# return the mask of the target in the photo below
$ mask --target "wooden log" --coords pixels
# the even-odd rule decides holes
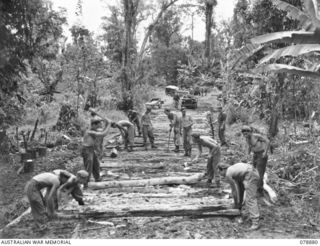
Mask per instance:
[[[6,229],[17,224],[26,216],[30,213],[31,213],[31,208],[28,208],[28,209],[15,219],[8,224],[3,228],[0,230],[0,234]]]
[[[133,217],[161,217],[184,216],[207,216],[205,217],[214,216],[230,216],[232,217],[240,215],[240,210],[231,208],[225,205],[211,205],[213,206],[195,207],[187,207],[179,209],[174,208],[164,209],[143,210],[117,211],[91,211],[87,212],[69,211],[61,211],[57,213],[58,219],[74,219],[93,218],[97,219],[106,218]]]
[[[118,162],[120,163],[114,162],[102,162],[104,163],[100,163],[100,167],[103,168],[123,168],[134,167],[138,167],[152,169],[163,169],[167,166],[163,164],[155,164],[145,165],[148,163],[144,163],[144,165],[139,163],[128,163]]]
[[[199,174],[196,174],[191,176],[185,177],[170,177],[154,178],[150,179],[134,180],[116,181],[98,182],[89,182],[88,187],[94,189],[103,189],[115,187],[121,188],[122,187],[131,187],[152,186],[157,185],[188,184],[193,184],[199,182],[204,176],[203,172]]]

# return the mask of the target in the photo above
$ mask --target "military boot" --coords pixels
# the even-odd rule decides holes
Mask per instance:
[[[179,146],[176,145],[175,149],[173,151],[177,153],[179,152]]]
[[[252,219],[252,224],[250,228],[247,230],[251,231],[259,229],[260,225],[259,224],[259,218],[257,219]]]

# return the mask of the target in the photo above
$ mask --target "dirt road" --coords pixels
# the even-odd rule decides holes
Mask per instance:
[[[101,190],[86,189],[84,193],[86,206],[80,208],[75,201],[67,200],[60,210],[76,213],[94,213],[94,211],[117,211],[121,214],[131,210],[150,210],[149,216],[135,216],[104,218],[98,216],[86,219],[74,219],[56,220],[49,222],[48,229],[37,231],[32,226],[32,219],[30,215],[26,216],[20,223],[2,232],[2,238],[95,238],[104,239],[153,238],[159,239],[174,238],[185,239],[192,238],[199,239],[204,238],[208,239],[227,238],[282,238],[311,237],[317,233],[309,225],[303,224],[299,217],[294,215],[290,205],[269,207],[261,203],[262,216],[261,220],[262,228],[254,232],[247,232],[250,223],[246,220],[244,225],[239,225],[236,218],[228,216],[222,217],[200,216],[194,214],[182,216],[157,216],[159,210],[166,211],[172,209],[212,206],[214,204],[232,207],[232,201],[229,186],[223,181],[221,189],[213,186],[207,187],[206,180],[202,180],[195,185],[172,185],[112,188]],[[155,143],[159,148],[146,151],[141,147],[136,147],[133,152],[121,151],[119,157],[115,158],[105,157],[102,164],[102,175],[103,181],[114,180],[129,180],[146,179],[158,177],[189,176],[205,171],[207,150],[204,150],[204,154],[199,163],[193,165],[186,169],[184,164],[191,161],[189,157],[184,157],[182,149],[179,154],[172,151],[174,147],[171,139],[169,151],[167,151],[169,122],[162,109],[156,109],[151,112],[155,131]],[[205,134],[208,133],[205,121],[205,114],[210,104],[216,104],[215,96],[211,95],[200,99],[198,110],[187,110],[187,114],[191,115],[195,122],[194,129]],[[68,166],[82,165],[82,161],[80,157],[69,162]],[[232,147],[221,149],[224,157],[233,153]],[[165,97],[165,107],[170,107],[172,102],[170,97]],[[142,138],[135,138],[136,145],[142,144]],[[196,154],[195,148],[193,148],[192,157]]]

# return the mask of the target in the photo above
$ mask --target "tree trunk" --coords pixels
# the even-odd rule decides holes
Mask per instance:
[[[95,183],[97,182],[89,182],[89,188],[96,189],[105,189],[113,187],[119,187],[117,188],[126,187],[137,187],[150,186],[159,185],[180,184],[193,184],[198,182],[203,178],[204,174],[197,174],[192,176],[184,177],[171,177],[157,178],[138,180],[113,181],[101,182]]]
[[[208,0],[205,4],[205,12],[206,24],[205,43],[205,48],[204,55],[206,63],[206,65],[209,69],[210,63],[211,45],[211,30],[213,22],[212,18],[213,12],[213,8],[216,3],[214,2],[216,1]]]
[[[93,218],[97,219],[106,218],[129,217],[156,217],[187,216],[208,216],[206,217],[215,216],[223,216],[234,217],[240,215],[240,209],[233,209],[228,206],[224,205],[213,205],[211,206],[205,206],[201,207],[197,206],[185,206],[178,209],[169,207],[165,209],[153,209],[131,210],[125,211],[121,210],[117,211],[92,211],[79,213],[76,211],[66,211],[62,213],[58,213],[58,218],[65,219],[70,219]]]

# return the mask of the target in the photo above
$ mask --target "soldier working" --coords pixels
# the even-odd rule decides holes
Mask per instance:
[[[174,140],[175,148],[173,151],[175,152],[179,152],[180,139],[181,127],[181,118],[175,113],[171,112],[171,110],[167,108],[164,111],[164,112],[167,116],[170,121],[170,125],[169,135],[171,132],[173,128],[174,136]]]
[[[228,148],[228,145],[225,139],[225,135],[226,119],[226,115],[223,111],[221,106],[220,106],[217,108],[219,113],[218,116],[218,132],[221,146],[227,146]]]
[[[181,110],[182,114],[181,121],[181,125],[183,132],[183,145],[185,152],[184,156],[191,156],[192,145],[191,144],[191,136],[192,132],[193,120],[191,116],[186,114],[186,110],[185,107],[182,107]]]
[[[87,181],[84,186],[85,188],[88,186],[88,182],[90,181],[91,174],[93,174],[95,181],[98,182],[100,181],[100,165],[99,161],[97,157],[96,142],[96,138],[98,137],[102,137],[106,136],[110,128],[110,126],[112,122],[108,122],[105,118],[103,121],[105,121],[105,126],[103,130],[102,131],[98,131],[99,125],[101,121],[102,120],[96,119],[91,119],[91,127],[85,133],[83,137],[82,149],[81,154],[83,158],[84,166],[89,175],[88,176]]]
[[[258,171],[260,178],[258,186],[258,191],[261,195],[263,191],[263,181],[264,175],[266,168],[268,157],[267,153],[269,148],[269,140],[265,137],[260,134],[254,133],[252,133],[252,128],[249,126],[244,126],[242,129],[242,133],[246,139],[246,141],[248,145],[248,154],[250,154],[252,150],[253,154],[253,165]]]
[[[115,122],[110,125],[114,128],[116,128],[117,127],[120,131],[123,137],[124,141],[125,149],[130,152],[133,151],[134,139],[134,125],[130,122],[126,120],[122,120],[116,123]]]
[[[149,140],[151,144],[151,148],[156,148],[155,143],[154,145],[154,141],[153,126],[152,125],[150,116],[151,108],[147,108],[145,113],[142,115],[141,120],[142,129],[143,137],[143,145],[145,148],[146,151],[147,149],[147,139],[149,136]]]
[[[199,133],[192,133],[193,142],[197,145],[198,149],[198,153],[196,157],[194,158],[192,162],[196,162],[201,155],[202,153],[202,147],[208,147],[209,149],[209,154],[207,162],[207,171],[206,173],[207,177],[207,181],[209,184],[211,183],[213,178],[215,179],[216,185],[220,185],[219,174],[218,176],[217,169],[217,165],[219,164],[220,158],[220,149],[216,141],[210,137],[208,136],[202,136],[201,137]]]
[[[259,179],[259,175],[256,169],[251,165],[244,163],[238,163],[231,166],[224,164],[219,164],[218,167],[221,175],[226,177],[227,182],[230,184],[232,191],[234,202],[234,207],[241,209],[242,207],[244,196],[244,191],[246,191],[246,201],[245,203],[249,211],[249,214],[252,221],[252,225],[249,230],[255,230],[259,228],[259,219],[260,215],[259,210],[257,199],[257,191]],[[243,223],[242,217],[239,222]]]

